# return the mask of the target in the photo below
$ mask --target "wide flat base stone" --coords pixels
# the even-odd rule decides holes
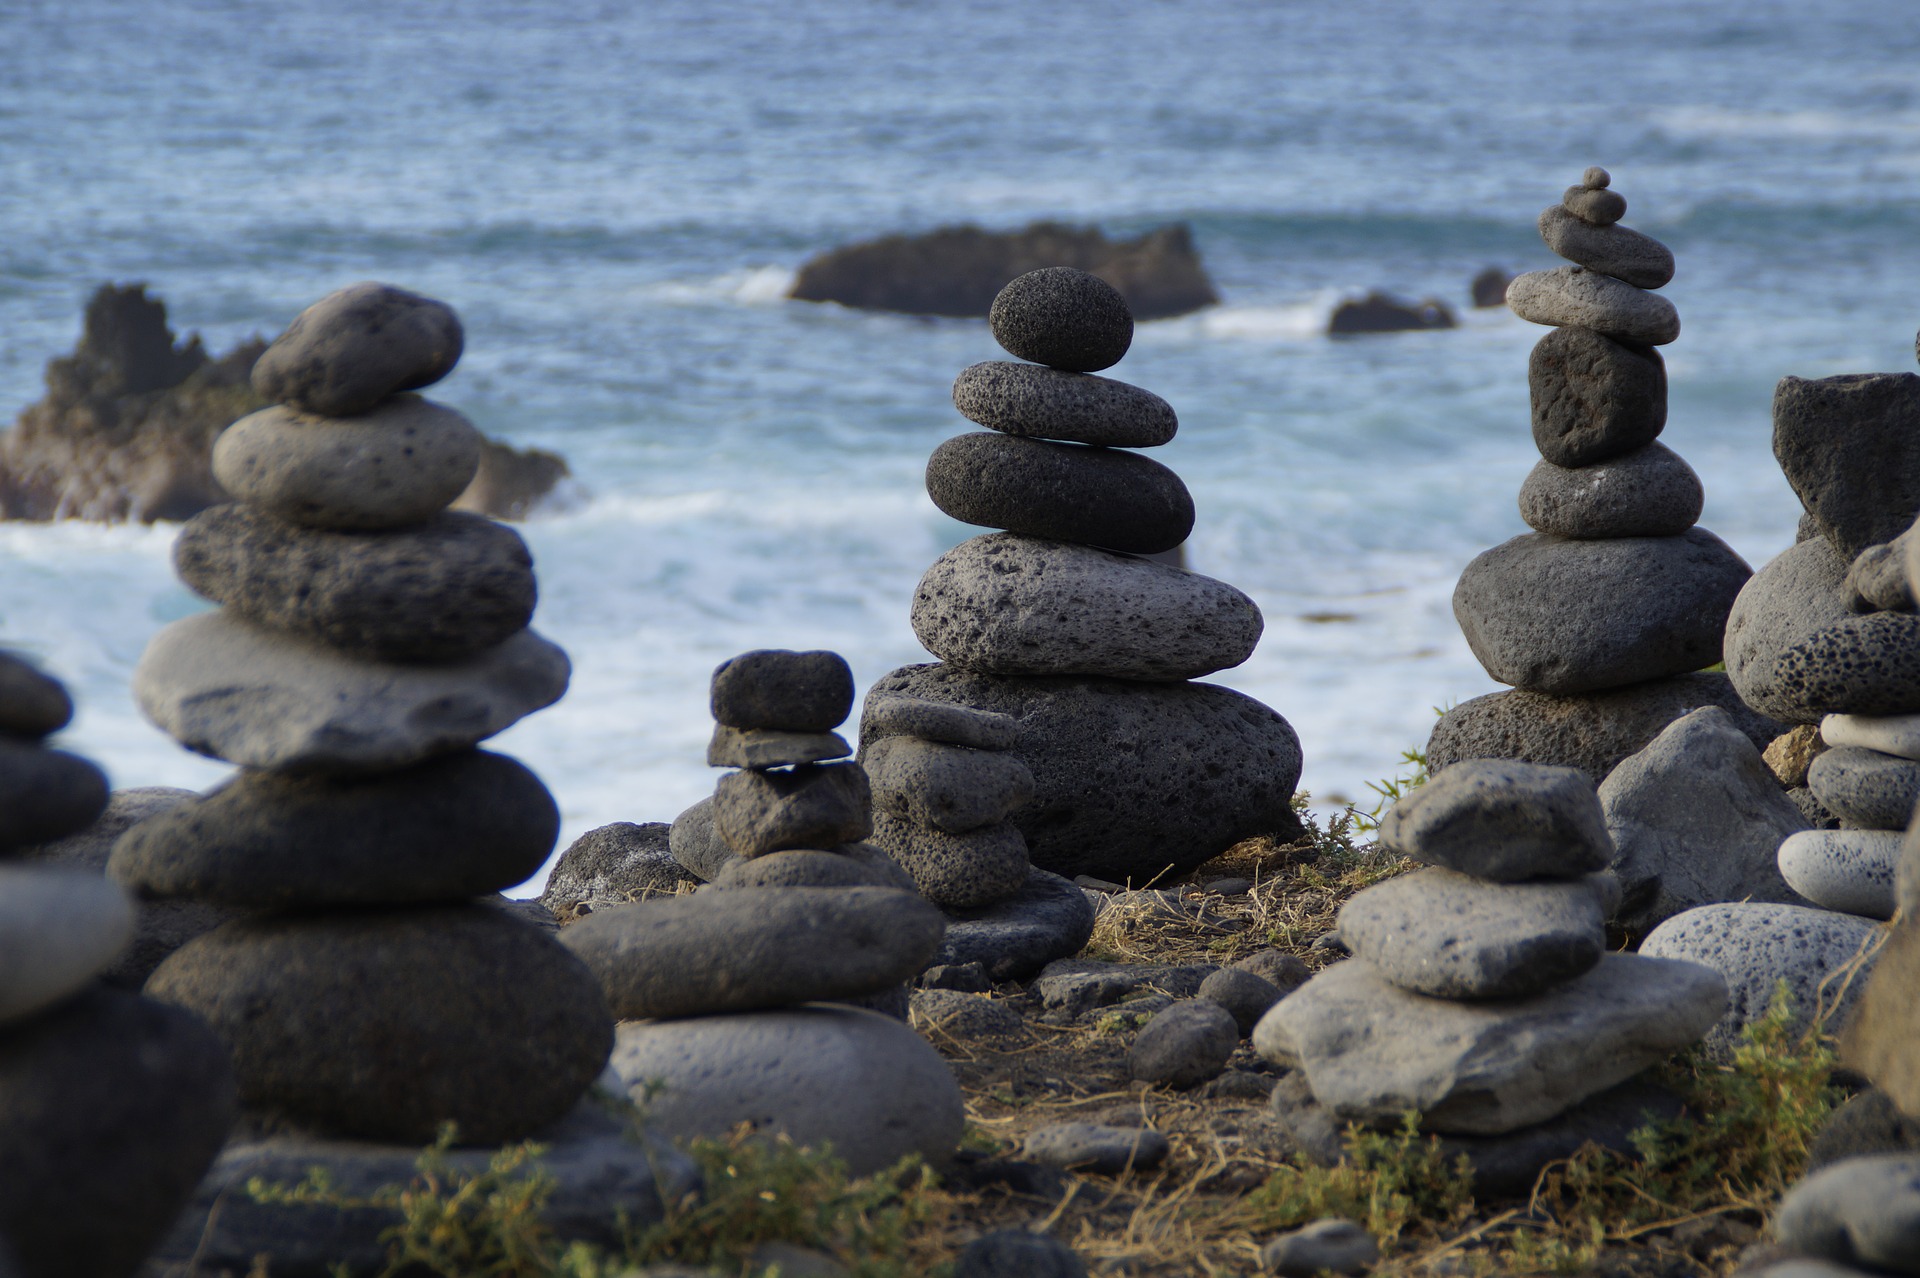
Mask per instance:
[[[1083,890],[1069,881],[1036,867],[1029,870],[1025,884],[1016,895],[990,906],[968,910],[949,910],[946,934],[933,961],[934,965],[960,965],[978,962],[995,981],[1023,979],[1055,960],[1075,956],[1092,935],[1095,913]]]

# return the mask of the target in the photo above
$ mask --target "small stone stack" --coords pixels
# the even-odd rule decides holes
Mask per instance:
[[[255,365],[255,389],[282,403],[238,422],[215,444],[215,474],[241,502],[204,511],[182,530],[174,556],[183,580],[224,608],[173,623],[152,640],[135,673],[134,692],[147,716],[184,745],[243,769],[215,791],[134,825],[114,846],[109,874],[143,895],[197,899],[256,912],[198,937],[165,959],[147,983],[148,994],[204,1016],[231,1050],[245,1106],[261,1120],[323,1135],[420,1144],[453,1122],[463,1143],[519,1141],[568,1113],[602,1069],[611,1045],[611,1022],[594,976],[550,936],[478,898],[523,881],[543,864],[558,830],[558,809],[540,780],[516,761],[474,746],[563,694],[570,672],[565,654],[527,628],[536,595],[530,556],[516,533],[483,517],[445,512],[477,467],[480,437],[461,415],[405,392],[443,377],[461,352],[460,323],[444,304],[375,283],[334,293],[302,313]]]
[[[135,911],[123,891],[93,872],[11,859],[20,849],[74,834],[91,824],[108,803],[105,778],[90,762],[42,743],[71,717],[71,704],[61,685],[16,657],[0,652],[0,1151],[0,1265],[13,1258],[23,1276],[67,1274],[122,1278],[135,1272],[172,1222],[223,1144],[234,1117],[234,1086],[221,1043],[193,1016],[100,983],[135,935]]]
[[[1743,706],[1723,675],[1694,673],[1719,661],[1726,616],[1751,569],[1720,539],[1694,525],[1704,502],[1700,481],[1683,460],[1657,441],[1667,419],[1667,378],[1658,347],[1679,337],[1679,318],[1671,304],[1653,292],[1671,279],[1675,262],[1666,246],[1618,224],[1626,205],[1597,166],[1539,219],[1547,246],[1575,265],[1520,276],[1508,287],[1507,304],[1521,318],[1555,328],[1534,347],[1529,370],[1534,440],[1542,456],[1518,496],[1522,518],[1535,530],[1478,556],[1461,575],[1452,604],[1473,653],[1493,678],[1517,690],[1473,699],[1444,714],[1427,747],[1434,767],[1478,756],[1584,768],[1597,783],[1623,758],[1645,746],[1671,719],[1704,705],[1720,705],[1764,748],[1776,727]]]
[[[1813,799],[1838,818],[1838,828],[1806,830],[1789,836],[1779,847],[1779,872],[1797,893],[1823,908],[1872,920],[1891,919],[1895,909],[1895,877],[1907,825],[1920,798],[1920,714],[1873,716],[1826,715],[1819,730],[1826,748],[1812,759],[1805,779]]]
[[[1324,970],[1268,1011],[1254,1030],[1253,1045],[1269,1061],[1300,1070],[1314,1106],[1336,1131],[1349,1122],[1391,1127],[1406,1110],[1418,1111],[1427,1130],[1451,1135],[1487,1178],[1521,1180],[1595,1135],[1590,1115],[1568,1112],[1700,1038],[1724,1010],[1727,992],[1719,973],[1694,964],[1607,951],[1604,920],[1618,900],[1618,886],[1605,871],[1613,851],[1592,782],[1578,770],[1495,760],[1473,760],[1451,766],[1394,807],[1380,828],[1380,842],[1430,866],[1357,893],[1339,913],[1339,937],[1356,957]],[[1616,1141],[1639,1123],[1638,1102],[1627,1105]],[[1304,1099],[1276,1089],[1276,1111]]]

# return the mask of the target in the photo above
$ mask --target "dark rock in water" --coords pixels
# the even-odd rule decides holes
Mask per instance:
[[[483,905],[294,914],[230,923],[187,944],[160,965],[147,986],[149,996],[199,1014],[225,1042],[234,1062],[243,1104],[325,1132],[366,1139],[423,1144],[434,1140],[444,1122],[456,1122],[461,1141],[485,1144],[522,1140],[569,1110],[603,1068],[612,1046],[612,1023],[596,978],[572,953],[534,927]]]
[[[566,922],[598,910],[655,894],[674,892],[680,884],[696,884],[702,880],[675,861],[670,850],[670,825],[659,822],[641,823],[617,822],[591,830],[572,843],[557,861],[539,901],[557,919]]]
[[[221,1042],[193,1016],[127,993],[101,990],[88,993],[0,1034],[0,1149],[0,1232],[30,1278],[124,1278],[135,1273],[180,1212],[224,1142],[235,1117],[234,1081]]]
[[[830,651],[754,650],[729,659],[713,671],[709,708],[720,725],[743,729],[770,729],[791,732],[829,732],[845,720],[851,710],[854,688],[851,670],[844,658]]]
[[[202,512],[187,523],[174,543],[173,560],[180,578],[199,594],[267,625],[310,634],[337,648],[389,660],[454,660],[493,647],[529,624],[537,598],[530,553],[517,533],[493,520],[470,514],[442,513],[419,525],[373,533],[303,528],[241,504],[224,504]]]
[[[1849,562],[1866,547],[1891,540],[1907,530],[1920,510],[1920,375],[1906,374],[1852,374],[1818,379],[1782,378],[1773,399],[1773,448],[1788,481],[1821,530]]]
[[[1221,686],[1190,683],[1153,684],[1088,676],[1017,677],[975,674],[947,664],[906,666],[876,680],[870,699],[898,693],[1007,714],[1019,722],[1020,740],[1013,750],[1035,775],[1035,800],[1014,814],[1035,865],[1066,877],[1085,873],[1120,883],[1185,872],[1255,833],[1291,838],[1300,827],[1290,805],[1301,763],[1298,738],[1282,716],[1260,703]],[[878,740],[877,724],[863,724],[863,741]]]
[[[1546,461],[1566,468],[1585,466],[1645,447],[1661,434],[1667,419],[1667,381],[1663,358],[1655,348],[1627,344],[1584,327],[1557,327],[1536,344],[1528,360],[1533,440]]]
[[[1786,654],[1829,629],[1855,620],[1844,581],[1848,564],[1825,536],[1817,536],[1799,542],[1762,567],[1739,593],[1728,616],[1723,642],[1727,671],[1740,696],[1759,712],[1790,723],[1817,723],[1827,709],[1806,703],[1801,687],[1788,685],[1781,664]]]
[[[1045,967],[1048,963],[1077,954],[1091,936],[1096,914],[1082,889],[1065,879],[1037,868],[1030,870],[1026,884],[1014,897],[975,910],[949,910],[946,933],[932,965],[956,967],[978,964],[994,982],[1023,979]]]
[[[1679,456],[1657,442],[1635,451],[1576,468],[1565,468],[1542,459],[1530,473],[1518,496],[1521,518],[1536,531],[1565,538],[1675,537],[1694,525],[1703,508],[1704,492],[1696,473]]]
[[[702,881],[713,882],[731,861],[741,859],[720,836],[715,828],[713,809],[713,797],[709,796],[698,801],[676,817],[670,828],[669,850],[675,861]]]
[[[463,330],[452,308],[437,300],[369,280],[335,291],[304,310],[260,357],[251,374],[253,388],[265,399],[324,416],[343,417],[363,413],[391,394],[428,386],[450,373],[463,351]]]
[[[851,762],[800,766],[784,772],[739,771],[723,776],[715,791],[712,811],[716,833],[739,856],[752,857],[789,849],[820,849],[863,840],[870,832],[871,791],[863,769]]]
[[[25,737],[44,737],[66,726],[72,717],[73,705],[63,685],[23,658],[12,653],[0,651],[0,732]]]
[[[853,308],[984,318],[1001,289],[1016,277],[1043,267],[1068,266],[1096,274],[1119,291],[1136,321],[1169,318],[1216,304],[1219,299],[1193,247],[1190,230],[1183,224],[1167,225],[1130,240],[1110,240],[1097,230],[1040,221],[1020,231],[992,232],[969,226],[943,228],[920,236],[895,235],[822,253],[803,265],[789,296],[799,300],[836,302]]]
[[[956,379],[951,393],[956,409],[975,423],[1010,435],[1115,447],[1154,447],[1170,442],[1177,430],[1177,416],[1167,401],[1141,388],[1108,378],[1009,361],[991,361],[968,366]]]
[[[1469,287],[1473,306],[1477,309],[1501,308],[1505,305],[1507,286],[1514,275],[1501,267],[1489,266],[1474,276]]]
[[[1124,299],[1112,285],[1090,273],[1069,267],[1048,267],[1022,274],[999,291],[989,311],[989,325],[997,343],[1014,356],[1063,371],[1093,373],[1111,366],[1124,357],[1133,337],[1133,319]]]
[[[94,822],[108,803],[109,791],[105,775],[90,761],[67,752],[0,737],[0,857],[14,847],[48,842],[81,831]]]
[[[1360,299],[1344,301],[1334,309],[1328,323],[1329,336],[1452,328],[1457,326],[1451,310],[1436,298],[1414,303],[1376,291]]]
[[[1747,706],[1725,673],[1686,674],[1582,695],[1564,697],[1518,690],[1484,695],[1456,705],[1441,716],[1427,743],[1428,766],[1434,773],[1461,760],[1477,758],[1513,759],[1582,769],[1598,784],[1625,758],[1645,747],[1670,723],[1693,710],[1710,704],[1724,708],[1757,748],[1763,748],[1787,726]]]
[[[1163,552],[1181,544],[1193,528],[1194,510],[1191,494],[1175,472],[1147,457],[1124,451],[986,432],[972,432],[946,440],[933,451],[926,470],[926,488],[937,507],[956,520],[1031,536],[1093,545],[1136,554]]]

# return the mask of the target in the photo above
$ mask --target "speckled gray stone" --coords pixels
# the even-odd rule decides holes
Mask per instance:
[[[1825,712],[1872,716],[1901,715],[1920,711],[1920,615],[1883,612],[1839,620],[1787,648],[1775,658],[1771,674],[1782,698],[1806,720]]]
[[[885,693],[877,688],[870,691],[863,707],[861,730],[863,740],[895,735],[915,737],[929,741],[993,751],[1013,750],[1019,740],[1019,723],[1013,716],[904,695]]]
[[[1825,536],[1815,536],[1794,545],[1763,566],[1740,591],[1726,620],[1724,652],[1728,676],[1744,701],[1762,713],[1788,723],[1818,723],[1828,711],[1809,702],[1799,679],[1788,680],[1780,664],[1787,653],[1828,628],[1853,620],[1844,583],[1848,565]]]
[[[1823,805],[1848,822],[1868,830],[1904,830],[1909,823],[1920,795],[1920,762],[1854,746],[1841,746],[1823,751],[1814,758],[1808,769],[1807,784]]]
[[[1245,594],[1223,582],[1155,562],[1085,546],[1002,533],[973,538],[941,556],[924,574],[915,592],[910,621],[922,644],[943,660],[984,675],[1090,675],[1158,682],[1192,679],[1243,663],[1252,653],[1265,624],[1256,605]]]
[[[716,787],[713,808],[714,828],[721,839],[738,855],[752,857],[789,849],[820,849],[863,840],[869,833],[870,788],[863,770],[853,762],[803,765],[786,772],[738,771],[723,776]]]
[[[875,808],[907,821],[956,835],[997,823],[1032,800],[1035,788],[1031,771],[1017,755],[1005,752],[977,750],[899,735],[880,738],[862,752],[861,761],[872,786]]]
[[[44,737],[66,726],[72,716],[72,703],[62,684],[44,673],[24,657],[0,649],[0,732],[29,737]]]
[[[989,308],[989,327],[997,343],[1014,356],[1059,369],[1080,372],[1096,372],[1117,363],[1130,347],[1134,320],[1123,296],[1112,285],[1090,273],[1067,267],[1048,267],[1022,274],[1002,288]]]
[[[1023,1157],[1042,1164],[1095,1175],[1117,1175],[1127,1171],[1148,1171],[1163,1161],[1171,1150],[1166,1136],[1146,1128],[1109,1126],[1089,1123],[1058,1123],[1035,1129],[1027,1137],[1022,1148]]]
[[[813,733],[830,732],[845,720],[851,710],[854,688],[851,670],[844,658],[830,651],[755,650],[733,657],[716,668],[711,681],[710,710],[717,723],[727,727]]]
[[[951,395],[956,408],[967,418],[990,429],[1013,435],[1118,447],[1151,447],[1167,444],[1177,433],[1177,416],[1168,402],[1146,390],[1108,378],[1009,361],[990,361],[969,366],[956,378]]]
[[[717,878],[727,865],[739,857],[720,836],[714,827],[713,800],[711,796],[698,801],[676,817],[670,826],[669,845],[670,853],[678,863],[704,881],[710,882]]]
[[[1895,875],[1904,835],[1900,829],[1839,830],[1801,830],[1781,842],[1777,854],[1777,866],[1788,885],[1809,901],[1824,908],[1876,920],[1890,919],[1895,911]]]
[[[1704,491],[1696,474],[1681,457],[1657,442],[1632,452],[1577,468],[1564,468],[1544,460],[1536,464],[1519,492],[1519,510],[1524,521],[1537,532],[1568,538],[1662,537],[1679,535],[1695,524],[1703,507]]]
[[[654,894],[671,893],[684,884],[697,884],[700,880],[672,857],[669,847],[669,824],[661,822],[617,822],[592,829],[575,840],[558,858],[538,901],[557,919],[565,923],[601,908]]]
[[[1547,461],[1566,468],[1587,465],[1645,447],[1661,434],[1667,419],[1667,379],[1662,355],[1650,347],[1626,345],[1585,327],[1571,326],[1553,329],[1535,345],[1529,359],[1532,434],[1536,446]]]
[[[1650,237],[1615,224],[1597,225],[1570,212],[1563,204],[1544,209],[1537,222],[1542,239],[1553,252],[1577,265],[1643,289],[1658,289],[1671,281],[1676,266],[1670,249]]]
[[[1522,274],[1508,284],[1507,305],[1519,318],[1545,325],[1586,327],[1623,342],[1657,346],[1673,342],[1680,334],[1680,319],[1672,304],[1660,296],[1576,265]]]
[[[463,331],[455,312],[443,302],[370,280],[333,292],[301,312],[255,363],[251,375],[253,389],[265,399],[291,404],[318,415],[343,416],[363,413],[393,393],[431,385],[452,370],[463,351]]]
[[[1774,452],[1787,479],[1818,527],[1848,561],[1869,546],[1890,541],[1906,531],[1920,507],[1920,376],[1910,373],[1846,374],[1819,379],[1783,378],[1776,388],[1772,406]]]
[[[881,810],[874,813],[872,840],[909,872],[921,893],[944,906],[967,909],[990,906],[1019,892],[1027,880],[1030,864],[1026,840],[1017,827],[1003,820],[962,833],[947,833]]]
[[[1173,471],[1147,457],[1126,451],[974,431],[946,440],[929,456],[925,486],[936,507],[961,522],[1139,554],[1156,554],[1183,543],[1193,526],[1194,506],[1185,485]]]
[[[1784,1244],[1811,1255],[1903,1275],[1920,1275],[1920,1156],[1909,1154],[1875,1154],[1845,1161],[1815,1172],[1786,1193],[1775,1216],[1775,1233]]]
[[[1382,820],[1376,836],[1382,845],[1423,862],[1493,882],[1518,882],[1541,877],[1573,878],[1606,868],[1615,853],[1592,779],[1573,769],[1495,759],[1477,759],[1451,765],[1398,801]]]

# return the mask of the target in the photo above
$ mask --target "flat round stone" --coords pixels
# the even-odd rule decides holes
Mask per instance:
[[[1548,462],[1565,467],[1585,466],[1637,450],[1653,442],[1663,429],[1667,418],[1667,382],[1663,358],[1652,348],[1626,345],[1585,327],[1558,327],[1536,343],[1529,360],[1532,433],[1537,448]]]
[[[875,811],[872,841],[910,873],[920,894],[942,906],[958,909],[983,908],[1019,894],[1028,879],[1030,864],[1026,840],[1017,827],[1004,821],[955,834],[900,818],[884,811]]]
[[[872,843],[855,843],[828,850],[787,850],[753,858],[736,858],[726,864],[712,882],[716,888],[873,887],[917,891],[912,876],[885,852]]]
[[[709,766],[763,769],[832,760],[850,756],[854,751],[839,734],[831,732],[809,733],[788,732],[772,729],[740,729],[717,724],[707,750],[706,760]]]
[[[234,422],[216,440],[211,458],[215,478],[233,496],[295,523],[324,528],[373,529],[396,527],[422,521],[451,505],[465,490],[478,470],[483,438],[461,414],[410,394],[386,400],[362,416],[341,418],[306,415],[284,405],[262,410]]]
[[[1650,237],[1616,224],[1597,224],[1574,214],[1561,204],[1544,209],[1538,220],[1539,233],[1551,251],[1581,267],[1612,277],[1642,289],[1659,289],[1672,280],[1676,264],[1671,249]]]
[[[1018,721],[1011,716],[922,698],[887,693],[871,689],[862,709],[861,733],[864,738],[897,735],[916,737],[929,741],[993,751],[1011,750],[1019,741]]]
[[[108,805],[109,789],[105,775],[90,761],[73,754],[39,745],[0,738],[0,856],[13,847],[45,843],[80,831],[92,823]]]
[[[1156,554],[1176,547],[1190,534],[1195,516],[1191,496],[1177,474],[1160,464],[1135,453],[977,431],[950,439],[935,448],[926,468],[927,491],[940,510],[962,522],[1139,554]]]
[[[861,762],[872,785],[875,808],[910,822],[955,835],[996,823],[1033,799],[1033,774],[1017,755],[935,743],[907,735],[883,736],[862,751]]]
[[[135,934],[134,904],[120,888],[85,870],[43,865],[0,862],[0,1027],[26,1017],[79,993],[111,966]]]
[[[851,670],[844,658],[831,651],[754,650],[729,659],[714,670],[710,690],[710,710],[720,726],[800,733],[828,733],[846,719],[853,705],[854,685]]]
[[[1055,960],[1076,955],[1090,938],[1096,915],[1084,891],[1070,881],[1035,867],[1028,872],[1026,883],[1015,895],[1001,901],[971,910],[948,910],[948,925],[934,962],[941,965],[979,964],[995,982],[1028,978]]]
[[[200,594],[262,624],[310,635],[336,648],[385,660],[442,661],[467,657],[493,647],[528,625],[533,613],[537,592],[530,553],[518,533],[484,516],[445,511],[416,526],[376,533],[303,528],[241,504],[225,504],[204,510],[185,525],[174,545],[174,565],[183,582]]]
[[[1671,343],[1680,335],[1680,320],[1674,306],[1663,297],[1576,265],[1519,275],[1508,285],[1507,306],[1520,318],[1543,325],[1586,327],[1623,342],[1656,346]]]
[[[1904,835],[1902,830],[1803,830],[1782,841],[1778,853],[1778,868],[1788,884],[1804,898],[1824,908],[1871,919],[1889,919],[1895,911],[1895,877]]]
[[[1679,456],[1657,442],[1635,451],[1570,470],[1545,460],[1537,463],[1520,490],[1518,501],[1521,518],[1536,531],[1560,537],[1585,539],[1676,536],[1694,525],[1703,509],[1704,492],[1696,473]]]
[[[16,654],[0,650],[0,732],[29,737],[44,737],[66,726],[72,716],[72,703],[62,684]]]
[[[1167,401],[1141,388],[1094,375],[1007,361],[989,361],[969,366],[956,378],[951,392],[954,405],[967,418],[990,429],[1013,435],[1118,447],[1151,447],[1167,444],[1177,432],[1177,416]]]
[[[1854,746],[1839,746],[1816,755],[1809,766],[1806,782],[1820,802],[1845,821],[1870,830],[1905,830],[1920,799],[1920,762]]]
[[[463,331],[455,312],[445,303],[371,280],[340,289],[305,309],[257,360],[251,374],[252,386],[261,397],[322,415],[347,416],[365,412],[392,394],[433,384],[450,372],[463,352]]]
[[[1066,267],[1048,267],[1022,274],[1001,289],[989,308],[989,325],[996,342],[1016,357],[1067,371],[1096,372],[1117,363],[1130,347],[1134,320],[1123,296],[1111,284],[1088,272]]]

